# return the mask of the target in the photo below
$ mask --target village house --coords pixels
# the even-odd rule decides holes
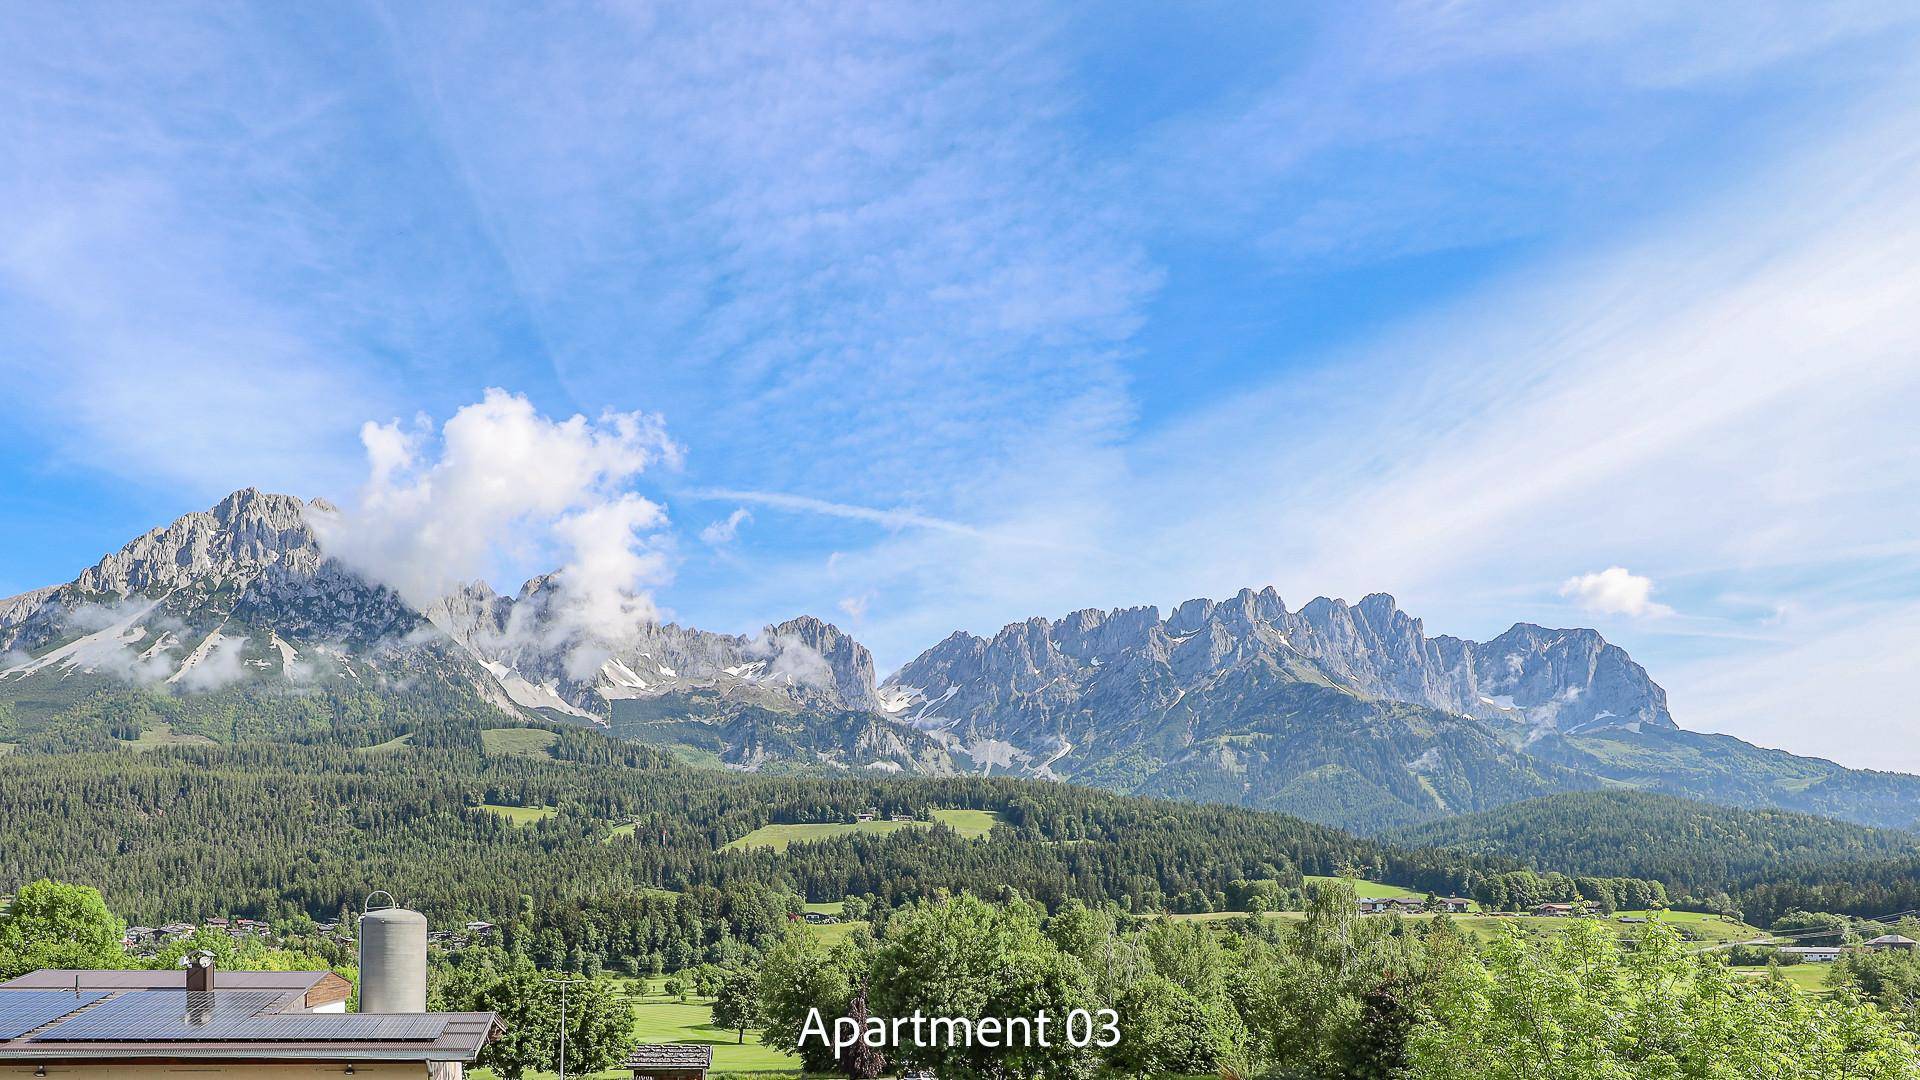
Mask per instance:
[[[1472,908],[1472,903],[1469,899],[1461,897],[1446,897],[1439,900],[1440,907],[1445,912],[1457,914],[1470,912]]]
[[[1920,943],[1914,940],[1898,934],[1890,934],[1880,936],[1865,942],[1865,947],[1872,950],[1881,951],[1888,951],[1892,950],[1905,951],[1914,949]]]
[[[1783,955],[1797,957],[1804,962],[1831,962],[1837,960],[1846,950],[1840,946],[1788,946],[1776,950]]]

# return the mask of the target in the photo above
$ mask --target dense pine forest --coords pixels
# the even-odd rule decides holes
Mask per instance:
[[[1892,857],[1914,851],[1920,837],[1900,830],[1880,829],[1778,809],[1746,809],[1645,792],[1613,790],[1566,793],[1515,803],[1494,810],[1392,831],[1385,836],[1396,842],[1417,847],[1440,846],[1509,857],[1568,873],[1641,877],[1659,880],[1674,894],[1709,893],[1740,883],[1758,883],[1789,870]]]
[[[1765,926],[1790,911],[1824,911],[1870,918],[1920,909],[1920,836],[1901,830],[1878,829],[1783,810],[1725,807],[1670,796],[1628,791],[1564,793],[1386,834],[1386,840],[1413,847],[1439,846],[1490,857],[1507,857],[1570,874],[1643,878],[1661,882],[1672,895],[1702,905],[1740,911],[1749,920]]]
[[[103,718],[81,708],[0,758],[0,882],[12,886],[48,873],[98,883],[118,910],[139,921],[227,914],[321,916],[358,903],[368,889],[386,886],[440,920],[501,919],[530,896],[542,907],[645,888],[678,891],[756,882],[824,902],[861,894],[892,905],[964,885],[1012,888],[1052,908],[1070,897],[1143,912],[1241,909],[1256,887],[1297,891],[1304,876],[1352,870],[1417,891],[1468,895],[1497,906],[1582,898],[1579,878],[1654,880],[1670,903],[1741,911],[1760,924],[1794,909],[1872,916],[1920,907],[1920,865],[1910,835],[1777,811],[1739,810],[1629,791],[1554,796],[1370,840],[1281,815],[1218,806],[1122,797],[1067,785],[1008,779],[760,776],[691,768],[662,752],[570,725],[551,729],[550,745],[535,755],[485,753],[472,717],[429,717],[423,712],[315,715],[304,742],[258,741],[228,725],[226,742],[130,751]],[[1001,821],[990,844],[973,843],[944,829],[818,839],[781,852],[720,849],[766,823],[844,822],[866,808],[923,820],[943,807],[993,810]],[[551,808],[532,824],[516,824],[482,806]],[[175,719],[195,729],[219,724],[204,709]],[[124,722],[134,736],[157,718],[141,715]]]
[[[316,745],[269,745],[12,754],[0,759],[0,881],[18,883],[49,875],[98,884],[115,909],[138,921],[230,914],[321,916],[359,903],[370,888],[388,888],[440,921],[509,916],[530,896],[540,908],[648,887],[672,891],[759,882],[819,901],[869,894],[891,904],[961,887],[1010,887],[1051,907],[1071,897],[1143,910],[1210,910],[1252,880],[1297,888],[1302,876],[1356,867],[1412,888],[1455,893],[1520,864],[1506,859],[1402,849],[1280,815],[1111,795],[1066,785],[1014,780],[762,777],[692,769],[651,751],[565,728],[545,758],[413,746],[373,753]],[[844,822],[868,808],[925,819],[933,808],[994,810],[1001,824],[985,844],[931,826],[906,835],[855,835],[795,845],[783,853],[720,849],[766,823]],[[553,808],[537,822],[517,825],[484,806]]]

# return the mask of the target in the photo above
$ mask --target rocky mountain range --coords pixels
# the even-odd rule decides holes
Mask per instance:
[[[1805,811],[1903,829],[1920,822],[1920,777],[1853,770],[1678,727],[1661,688],[1626,653],[1591,630],[1517,625],[1487,643],[1434,635],[1382,593],[1351,603],[1319,597],[1292,611],[1271,588],[1182,604],[1165,617],[1149,606],[1011,623],[989,639],[956,632],[878,684],[868,650],[833,625],[802,615],[747,637],[650,622],[589,634],[569,619],[554,577],[535,578],[509,597],[474,582],[422,610],[328,554],[313,523],[328,505],[248,490],[140,537],[68,582],[0,602],[0,742],[28,740],[48,725],[110,722],[129,691],[173,703],[218,698],[227,713],[275,713],[274,695],[357,702],[331,709],[330,730],[383,701],[493,723],[579,723],[664,746],[700,763],[755,770],[865,768],[921,774],[1000,773],[1066,780],[1145,794],[1247,804],[1375,832],[1558,792],[1619,787]],[[211,738],[228,737],[229,726],[203,725]],[[408,710],[391,704],[385,732]]]

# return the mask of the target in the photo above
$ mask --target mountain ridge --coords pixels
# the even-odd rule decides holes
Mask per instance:
[[[866,647],[831,623],[803,614],[748,637],[642,620],[607,631],[572,619],[554,574],[533,578],[511,597],[470,582],[421,610],[328,554],[310,514],[338,515],[329,504],[245,489],[134,539],[67,582],[0,601],[0,704],[14,700],[15,727],[113,681],[184,695],[240,684],[261,691],[403,694],[424,682],[513,723],[527,718],[592,723],[708,763],[749,770],[870,768],[914,774],[1002,773],[1068,780],[1124,791],[1283,810],[1364,831],[1386,830],[1558,793],[1617,786],[1906,827],[1920,820],[1920,777],[1854,770],[1679,727],[1649,672],[1594,630],[1518,624],[1485,643],[1426,631],[1385,592],[1351,603],[1321,596],[1291,611],[1272,587],[1176,605],[1089,609],[1008,623],[989,638],[957,631],[879,681]]]

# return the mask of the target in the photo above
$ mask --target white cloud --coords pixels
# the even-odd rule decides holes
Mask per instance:
[[[1654,584],[1650,578],[1632,573],[1624,567],[1614,566],[1601,571],[1575,576],[1564,582],[1559,591],[1561,596],[1571,598],[1586,611],[1604,615],[1622,615],[1636,618],[1669,616],[1674,613],[1672,608],[1652,600]]]
[[[656,614],[649,590],[669,579],[670,568],[660,531],[667,523],[663,508],[627,488],[649,467],[679,462],[680,452],[657,416],[608,412],[595,421],[579,415],[558,422],[538,414],[527,398],[490,388],[480,402],[461,408],[435,433],[429,420],[404,430],[397,422],[364,426],[370,477],[356,505],[335,515],[317,515],[314,521],[327,551],[424,609],[460,583],[496,574],[506,565],[560,565],[554,595],[547,600],[548,632],[581,637],[572,658],[589,669],[599,664],[590,654],[597,644]]]
[[[209,640],[202,643],[183,662],[183,667],[167,680],[188,692],[211,692],[245,679],[248,673],[244,663],[244,653],[250,640],[245,637],[229,637],[214,630]]]
[[[735,508],[726,518],[709,523],[700,531],[700,540],[713,547],[723,547],[732,543],[737,537],[738,532],[742,525],[752,522],[752,515],[745,507]]]
[[[864,621],[869,607],[874,597],[874,593],[869,591],[861,594],[843,597],[838,601],[837,606],[857,626]]]
[[[753,639],[745,651],[745,655],[765,658],[768,663],[765,680],[786,680],[819,688],[830,688],[833,684],[833,675],[831,667],[820,653],[808,645],[797,636],[765,632]]]

